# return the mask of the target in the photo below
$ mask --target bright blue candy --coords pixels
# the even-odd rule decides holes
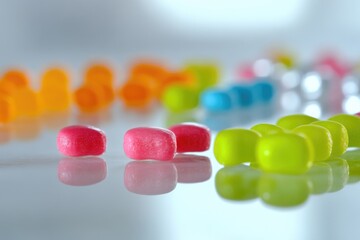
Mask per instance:
[[[263,80],[257,82],[253,85],[253,89],[254,99],[256,102],[265,103],[272,102],[270,101],[274,98],[275,92],[275,88],[274,84],[269,81]]]
[[[229,88],[229,93],[233,98],[234,104],[235,106],[244,107],[249,107],[253,105],[254,103],[254,98],[251,86],[247,85],[234,85]]]
[[[217,111],[224,111],[229,110],[232,108],[232,104],[231,97],[228,92],[218,89],[208,89],[201,94],[200,101],[202,107],[207,110],[210,111],[216,112]]]

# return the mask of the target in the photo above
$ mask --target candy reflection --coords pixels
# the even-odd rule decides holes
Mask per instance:
[[[192,183],[203,182],[207,180],[211,177],[212,169],[211,163],[208,157],[204,156],[195,155],[187,154],[177,154],[173,160],[171,161],[175,166],[177,170],[177,176],[178,174],[177,182],[182,183]]]
[[[307,175],[312,186],[311,193],[314,194],[320,194],[327,193],[332,187],[334,179],[333,178],[332,167],[331,169],[330,165],[325,162],[315,162],[312,167],[307,173],[306,175]]]
[[[67,185],[76,186],[83,186],[92,185],[100,182],[106,178],[107,172],[107,167],[106,163],[102,158],[96,157],[84,157],[82,158],[65,158],[61,160],[58,165],[58,177],[61,182]]]
[[[345,159],[347,162],[349,166],[349,177],[347,183],[355,183],[360,181],[360,150],[351,150],[353,151],[349,151],[342,155],[341,158]]]
[[[342,189],[343,189],[347,182],[349,177],[349,166],[346,160],[345,160],[341,158],[333,158],[327,161],[327,162],[330,166],[332,170],[333,179],[333,183],[331,188],[330,188],[329,192],[336,192]]]
[[[229,200],[249,200],[257,198],[257,193],[256,191],[260,174],[261,172],[255,169],[245,165],[238,165],[231,167],[225,167],[220,169],[216,175],[215,182],[216,189],[218,194],[222,197]]]
[[[128,191],[138,194],[145,195],[155,195],[164,194],[170,192],[175,189],[177,182],[177,170],[174,164],[169,162],[151,161],[132,161],[127,164],[125,168],[124,177],[124,184]]]
[[[311,185],[307,177],[303,175],[292,175],[270,174],[263,174],[259,179],[258,187],[257,189],[259,197],[264,202],[269,205],[280,207],[287,207],[296,206],[304,203],[308,198],[310,194],[311,190]]]

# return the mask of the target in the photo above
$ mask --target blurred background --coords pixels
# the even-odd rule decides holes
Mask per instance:
[[[262,56],[271,48],[285,48],[295,53],[300,59],[311,60],[321,51],[331,49],[339,52],[349,58],[356,58],[360,51],[357,46],[360,38],[360,20],[356,17],[360,2],[353,0],[256,0],[250,1],[228,0],[219,1],[207,0],[175,0],[171,1],[161,0],[50,0],[0,0],[0,27],[1,31],[0,48],[0,65],[32,65],[53,61],[66,62],[87,61],[92,58],[107,58],[119,60],[140,56],[163,57],[175,59],[198,58],[213,58],[230,62]]]

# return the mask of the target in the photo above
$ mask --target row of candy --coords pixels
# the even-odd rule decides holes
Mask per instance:
[[[348,147],[360,147],[360,116],[343,114],[336,115],[324,121],[320,121],[317,119],[306,115],[298,114],[283,117],[278,120],[276,125],[268,124],[258,124],[249,129],[235,128],[222,130],[217,135],[214,144],[214,154],[219,163],[228,166],[240,164],[246,162],[258,165],[258,167],[267,172],[294,174],[301,174],[307,172],[315,161],[325,161],[342,155]]]
[[[73,91],[70,87],[71,83],[69,75],[65,69],[59,68],[51,68],[46,70],[41,77],[40,86],[39,91],[34,90],[31,86],[28,75],[23,71],[15,69],[5,72],[0,79],[0,123],[12,122],[15,118],[21,118],[36,117],[45,112],[61,112],[70,110],[73,102],[81,112],[95,112],[108,107],[114,102],[115,97],[118,97],[127,108],[144,108],[148,107],[155,101],[160,101],[166,106],[169,101],[167,91],[171,91],[171,87],[179,88],[191,95],[185,94],[190,98],[195,95],[198,96],[200,92],[209,87],[217,84],[219,78],[219,74],[217,66],[210,64],[188,64],[180,70],[173,70],[156,63],[150,62],[140,62],[133,65],[130,69],[127,79],[120,87],[116,88],[114,72],[111,68],[103,64],[95,64],[86,69],[81,85]],[[191,107],[196,107],[198,102],[195,98],[195,106]]]
[[[124,136],[123,148],[126,155],[130,158],[136,160],[150,159],[157,160],[168,161],[174,158],[176,153],[193,152],[202,152],[209,149],[211,141],[211,137],[210,130],[206,127],[198,124],[190,123],[185,123],[172,126],[168,129],[151,127],[139,127],[128,130]],[[106,150],[106,136],[103,131],[95,127],[78,125],[73,125],[61,129],[57,137],[57,146],[59,151],[64,155],[74,157],[92,155],[102,155]]]

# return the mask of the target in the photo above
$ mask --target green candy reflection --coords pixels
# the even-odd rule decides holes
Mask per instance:
[[[329,191],[330,192],[336,192],[342,189],[346,184],[348,180],[349,176],[349,166],[346,160],[345,160],[341,158],[332,158],[326,162],[331,166],[333,178],[333,183]]]
[[[215,179],[215,183],[216,189],[219,195],[224,198],[230,200],[245,200],[256,199],[257,195],[256,191],[259,177],[261,173],[257,170],[245,165],[239,165],[231,167],[225,167],[219,170],[216,175]]]
[[[307,175],[312,186],[311,193],[314,194],[322,194],[328,192],[332,188],[333,182],[333,176],[332,169],[328,163],[324,162],[317,162],[313,164],[312,168],[308,171],[306,175]]]
[[[292,175],[272,174],[264,174],[260,177],[257,190],[259,198],[261,198],[266,204],[279,207],[290,207],[299,205],[305,202],[308,198],[310,194],[311,190],[311,185],[308,179],[305,175]]]
[[[360,150],[352,150],[354,151],[349,151],[342,155],[341,158],[345,159],[347,162],[349,166],[349,174],[348,183],[355,183],[360,181]]]

